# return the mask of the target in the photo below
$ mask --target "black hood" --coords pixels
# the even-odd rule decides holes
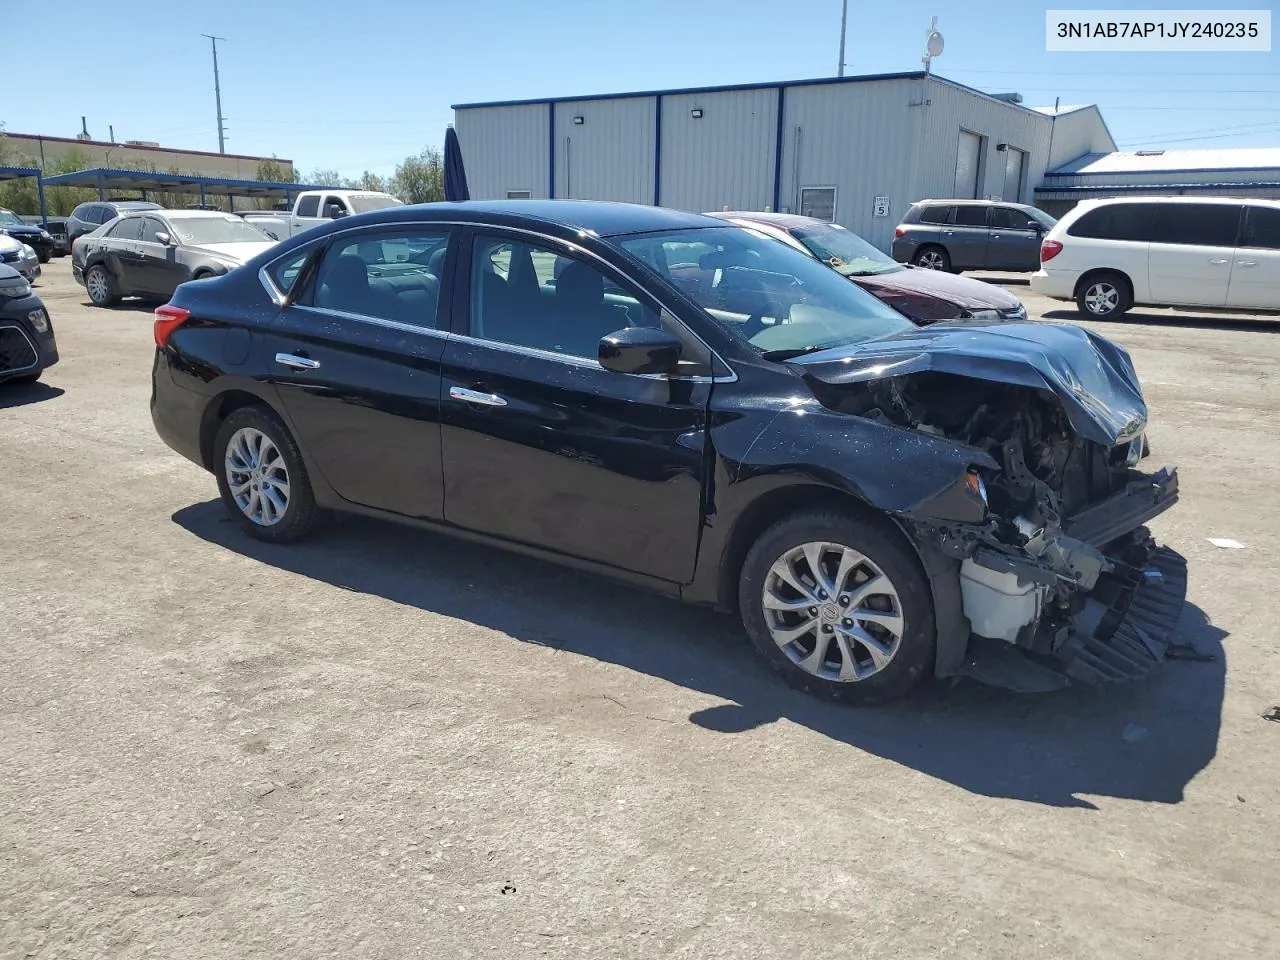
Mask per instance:
[[[5,233],[16,238],[20,238],[30,236],[39,236],[43,230],[41,226],[27,225],[20,225],[5,223],[0,223],[0,233]]]
[[[857,345],[826,350],[791,361],[806,375],[831,384],[856,383],[927,372],[943,373],[1051,391],[1058,399],[1073,429],[1082,437],[1110,447],[1134,437],[1147,422],[1147,410],[1129,353],[1109,340],[1080,327],[1036,322],[1014,322],[980,326],[940,324]]]

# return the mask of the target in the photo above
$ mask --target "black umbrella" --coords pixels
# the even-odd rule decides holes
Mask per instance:
[[[444,191],[446,201],[464,201],[470,198],[460,146],[455,129],[450,125],[446,131],[444,150]]]

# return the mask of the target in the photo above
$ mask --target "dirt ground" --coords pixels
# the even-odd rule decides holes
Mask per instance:
[[[858,711],[825,706],[790,692],[759,666],[730,620],[537,562],[373,522],[352,520],[299,547],[269,548],[239,534],[217,505],[214,480],[163,446],[150,425],[151,313],[143,306],[91,309],[64,259],[51,263],[39,288],[53,315],[63,358],[38,387],[0,389],[0,958],[668,957],[1275,958],[1280,952],[1280,724],[1263,717],[1280,702],[1279,579],[1280,320],[1220,319],[1145,310],[1099,328],[1131,349],[1151,403],[1153,458],[1181,464],[1184,502],[1153,524],[1156,534],[1189,557],[1191,582],[1181,632],[1219,656],[1215,663],[1169,663],[1143,684],[1030,698],[967,684],[934,686],[900,706]],[[1074,317],[1016,285],[1034,315]],[[1244,550],[1212,547],[1207,537],[1234,537]]]

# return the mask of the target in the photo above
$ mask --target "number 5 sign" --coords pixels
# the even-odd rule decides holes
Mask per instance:
[[[887,196],[875,196],[873,204],[873,217],[888,217],[890,214],[890,198]]]

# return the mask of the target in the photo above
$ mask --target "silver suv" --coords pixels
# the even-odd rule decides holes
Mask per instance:
[[[970,200],[924,200],[913,204],[895,230],[892,253],[895,260],[925,268],[956,272],[968,269],[1031,271],[1038,270],[1041,239],[1057,223],[1054,218],[1032,206],[1005,202]]]

